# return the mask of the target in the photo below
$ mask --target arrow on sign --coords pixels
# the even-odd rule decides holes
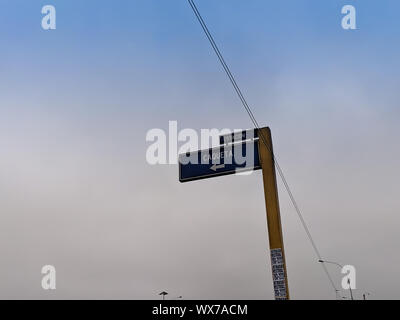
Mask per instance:
[[[239,143],[233,144],[227,148],[220,146],[206,150],[200,150],[194,151],[188,154],[186,153],[179,155],[179,182],[185,182],[231,174],[235,174],[239,172],[252,171],[262,169],[259,160],[258,141],[254,140]],[[188,158],[197,160],[197,163],[187,162]],[[235,157],[235,150],[240,152]]]
[[[223,164],[217,165],[215,164],[209,168],[215,172],[219,169],[225,168],[225,164]]]

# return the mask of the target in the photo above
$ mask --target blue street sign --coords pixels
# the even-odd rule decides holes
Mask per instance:
[[[179,155],[179,182],[186,182],[201,179],[237,173],[240,172],[257,170],[261,168],[259,157],[258,141],[252,141],[248,142],[244,142],[227,146],[222,146],[205,150],[201,150],[189,153]]]
[[[258,137],[258,129],[247,129],[249,130],[244,130],[237,132],[233,132],[229,134],[223,135],[219,137],[221,145],[231,143],[243,141],[248,140],[257,139]]]

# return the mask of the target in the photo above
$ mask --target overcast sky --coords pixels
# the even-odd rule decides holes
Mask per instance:
[[[146,133],[153,128],[168,129],[168,121],[178,121],[178,129],[227,128],[250,128],[251,124],[186,1],[128,0],[109,1],[47,0],[0,0],[0,298],[68,299],[72,298],[159,299],[158,293],[166,289],[171,300],[181,295],[186,299],[273,299],[273,291],[261,171],[248,176],[230,176],[179,184],[177,165],[149,165],[146,161]],[[367,291],[374,298],[400,298],[400,257],[399,138],[400,4],[394,0],[332,1],[309,0],[276,1],[198,0],[197,4],[221,48],[260,125],[271,127],[276,154],[321,254],[325,259],[355,266],[357,271],[357,298]],[[315,255],[280,180],[279,191],[290,291],[293,299],[335,299],[335,294]],[[57,9],[57,30],[45,31],[41,28],[41,7],[52,3]],[[343,30],[341,26],[341,7],[351,3],[357,8],[357,30]],[[43,291],[41,267],[48,264],[56,266],[57,290]],[[336,284],[340,288],[341,274],[337,266],[327,266]]]

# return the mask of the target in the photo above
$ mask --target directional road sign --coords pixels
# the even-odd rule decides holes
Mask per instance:
[[[244,130],[236,132],[234,132],[224,135],[220,136],[220,143],[221,145],[226,144],[248,140],[257,139],[258,137],[258,129],[247,129],[249,130]]]
[[[220,146],[215,148],[211,148],[207,150],[201,150],[189,153],[179,155],[179,182],[185,182],[207,178],[215,177],[224,175],[233,174],[240,172],[256,170],[261,169],[259,158],[258,140],[254,140],[230,145]]]

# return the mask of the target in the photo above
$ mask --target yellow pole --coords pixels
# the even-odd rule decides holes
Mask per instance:
[[[273,148],[270,128],[266,127],[259,130],[259,153],[262,170],[266,208],[267,222],[271,259],[271,263],[275,298],[275,300],[288,300],[289,296],[288,281],[286,267],[284,248],[281,221],[278,195],[275,165],[273,154]],[[266,142],[267,146],[263,143]]]

